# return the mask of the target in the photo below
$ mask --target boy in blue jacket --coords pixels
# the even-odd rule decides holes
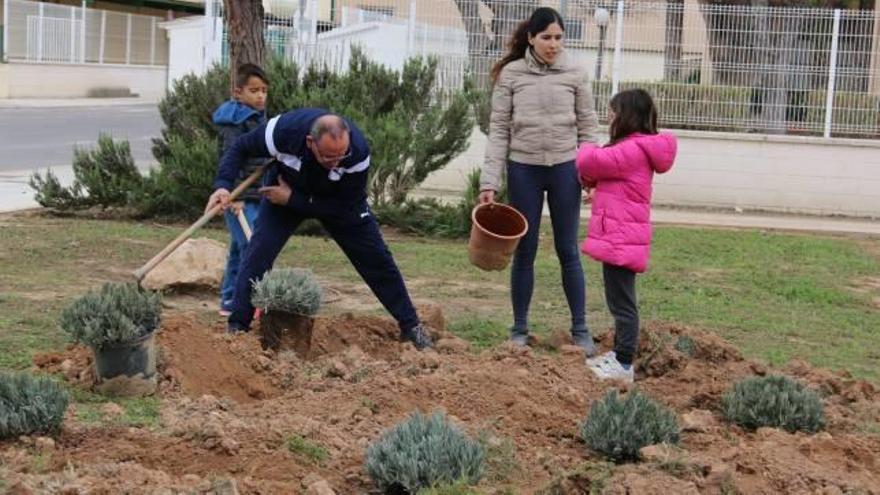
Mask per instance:
[[[401,275],[383,239],[377,223],[367,203],[367,185],[370,151],[363,133],[351,121],[322,109],[307,108],[285,112],[239,138],[225,153],[207,208],[229,203],[229,192],[247,159],[272,157],[277,161],[264,178],[264,186],[259,190],[263,197],[258,213],[259,221],[241,266],[229,323],[229,332],[247,331],[253,318],[254,307],[251,302],[251,280],[258,280],[269,270],[289,237],[304,219],[314,218],[320,221],[382,304],[398,322],[401,340],[411,342],[420,350],[433,345],[427,330],[420,322]]]
[[[235,86],[233,98],[219,106],[213,114],[213,122],[221,136],[219,158],[229,149],[238,137],[258,127],[266,121],[265,113],[268,85],[266,74],[257,66],[252,64],[243,64],[236,71]],[[226,316],[231,315],[233,298],[241,260],[248,240],[237,217],[239,211],[243,212],[252,230],[258,214],[258,209],[261,196],[258,190],[260,184],[256,182],[238,196],[239,201],[233,203],[224,212],[225,221],[230,233],[230,241],[226,267],[221,288],[220,314]],[[265,162],[261,159],[248,159],[234,177],[232,187],[237,186],[258,167]]]

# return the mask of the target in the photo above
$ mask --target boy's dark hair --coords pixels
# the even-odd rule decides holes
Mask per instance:
[[[268,85],[269,82],[265,73],[260,67],[254,64],[247,63],[239,66],[236,72],[235,82],[236,88],[241,88],[247,85],[250,78],[255,76]]]
[[[618,93],[611,99],[609,106],[615,115],[609,129],[610,139],[610,144],[614,144],[634,133],[657,134],[657,128],[658,112],[651,96],[645,89],[630,89]]]

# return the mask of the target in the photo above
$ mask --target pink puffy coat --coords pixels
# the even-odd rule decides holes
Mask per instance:
[[[654,173],[666,173],[672,166],[677,152],[677,142],[674,135],[667,133],[652,135],[636,133],[611,146],[601,147],[588,143],[583,144],[579,150],[576,161],[582,183],[596,183],[593,198],[587,238],[582,246],[582,251],[596,260],[629,269],[638,273],[645,272],[648,264],[652,231],[650,216],[651,210],[652,184]]]

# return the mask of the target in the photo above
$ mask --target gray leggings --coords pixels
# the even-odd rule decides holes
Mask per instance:
[[[623,364],[632,364],[637,350],[639,331],[639,318],[635,285],[636,273],[628,269],[603,262],[603,272],[606,300],[608,307],[614,318],[615,327],[614,350],[618,361]]]

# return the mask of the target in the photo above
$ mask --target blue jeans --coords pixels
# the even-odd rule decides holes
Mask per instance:
[[[230,209],[224,212],[225,221],[230,234],[230,242],[226,266],[221,287],[221,309],[231,310],[234,297],[235,288],[241,262],[244,252],[248,245],[248,241],[236,215]],[[253,233],[259,209],[259,202],[245,201],[243,212]]]
[[[555,249],[561,266],[563,287],[571,315],[571,329],[573,333],[587,332],[585,313],[585,280],[578,247],[578,234],[580,226],[581,190],[574,161],[548,166],[522,164],[510,161],[508,165],[508,187],[511,205],[521,212],[528,220],[528,231],[519,243],[514,256],[511,273],[511,293],[514,316],[514,332],[522,333],[528,331],[528,313],[534,285],[534,264],[537,252],[545,192],[549,206]]]

